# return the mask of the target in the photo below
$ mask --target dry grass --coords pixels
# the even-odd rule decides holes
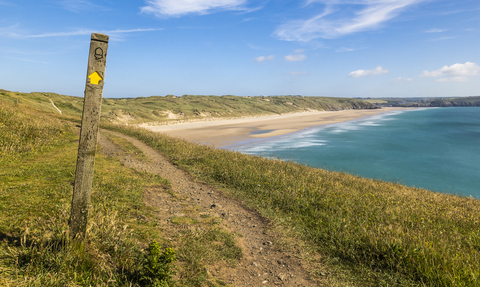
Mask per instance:
[[[180,224],[176,230],[174,223],[166,235],[160,222],[166,219],[157,217],[156,209],[145,206],[143,199],[144,191],[148,188],[158,186],[165,187],[170,194],[169,182],[158,176],[126,168],[118,160],[106,157],[100,152],[96,154],[95,173],[92,191],[92,206],[85,240],[81,245],[71,241],[68,232],[68,226],[78,144],[74,126],[40,111],[20,105],[11,104],[0,101],[0,139],[1,145],[0,179],[0,286],[174,286],[178,281],[184,286],[218,286],[217,280],[203,271],[208,267],[207,260],[234,262],[239,258],[238,248],[230,244],[235,237],[219,228],[218,224],[207,218],[203,224],[206,228],[200,233],[187,230]],[[190,259],[198,263],[184,261],[185,250],[202,250],[210,243],[209,239],[229,246],[230,253],[200,253]],[[173,266],[176,252],[179,259],[178,274],[193,274],[190,281],[183,282],[175,279]],[[113,139],[117,144],[125,147],[126,153],[139,159],[144,159],[137,149],[118,139]],[[221,237],[212,236],[213,232]]]
[[[251,204],[276,221],[280,221],[313,246],[333,264],[339,264],[356,272],[359,285],[404,286],[480,286],[480,202],[476,199],[431,192],[426,190],[411,188],[397,184],[361,178],[347,174],[327,171],[293,163],[267,159],[195,144],[138,129],[109,127],[135,136],[168,155],[173,162],[183,167],[202,179],[229,187],[231,193]]]

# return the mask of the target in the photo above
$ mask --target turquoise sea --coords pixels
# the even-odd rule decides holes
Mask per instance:
[[[246,142],[227,148],[251,154],[290,160],[325,169],[346,172],[364,177],[395,182],[440,192],[451,193],[480,198],[480,107],[454,107],[450,108],[430,108],[394,111],[342,123],[312,127],[292,134]]]

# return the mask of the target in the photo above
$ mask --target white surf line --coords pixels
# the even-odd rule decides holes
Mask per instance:
[[[52,99],[49,99],[52,104],[57,111],[61,114],[62,114],[62,112],[54,103]]]

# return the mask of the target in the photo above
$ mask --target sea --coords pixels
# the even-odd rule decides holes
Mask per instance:
[[[399,183],[409,186],[427,189],[438,192],[469,196],[480,199],[480,107],[449,107],[447,108],[425,108],[397,110],[340,123],[311,127],[298,132],[276,137],[246,141],[226,148],[249,154],[292,161],[328,170],[345,172],[363,177]],[[262,131],[253,131],[252,134],[262,133]]]

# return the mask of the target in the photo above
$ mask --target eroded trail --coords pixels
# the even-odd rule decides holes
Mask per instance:
[[[217,217],[225,229],[242,235],[238,239],[238,245],[243,249],[243,256],[235,268],[221,266],[209,271],[212,275],[234,286],[319,286],[314,282],[308,279],[308,275],[301,260],[293,253],[280,251],[276,246],[278,237],[273,232],[269,232],[270,223],[257,212],[248,209],[240,202],[224,196],[221,191],[203,183],[195,181],[190,175],[173,165],[161,154],[137,139],[117,133],[102,131],[127,140],[142,152],[150,160],[146,162],[126,156],[120,157],[121,161],[128,167],[158,175],[170,181],[172,193],[181,195],[184,200],[180,201],[174,199],[172,195],[164,192],[162,188],[148,188],[145,193],[144,200],[146,204],[158,210],[159,217],[165,219],[165,226],[168,231],[168,225],[173,225],[167,220],[173,216],[181,216],[187,205],[212,216]],[[119,148],[104,136],[100,136],[99,141],[104,153],[109,156],[117,156],[121,154]]]

